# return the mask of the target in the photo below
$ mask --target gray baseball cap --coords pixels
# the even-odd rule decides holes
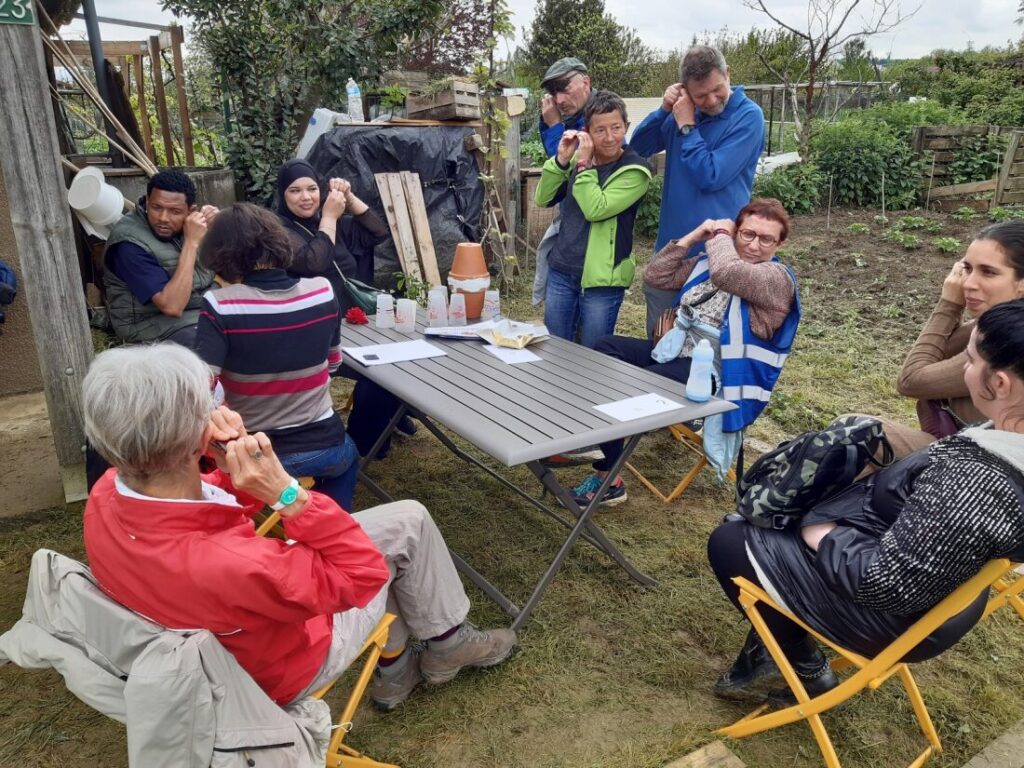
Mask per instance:
[[[577,73],[588,74],[588,69],[582,61],[574,57],[565,57],[552,64],[547,70],[541,83],[542,88],[546,88],[556,82],[567,78],[573,74]]]

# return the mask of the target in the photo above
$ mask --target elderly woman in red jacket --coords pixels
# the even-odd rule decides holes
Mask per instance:
[[[174,344],[111,349],[96,357],[83,384],[84,429],[95,448],[114,466],[93,486],[85,509],[84,536],[91,567],[101,587],[119,603],[171,629],[205,628],[211,631],[274,700],[284,705],[315,691],[341,674],[386,610],[397,614],[371,695],[380,708],[391,709],[404,700],[420,682],[445,683],[466,666],[486,667],[505,661],[515,646],[515,634],[509,630],[480,631],[465,620],[470,605],[443,539],[426,509],[416,501],[401,501],[349,515],[327,496],[304,490],[284,470],[265,434],[248,435],[239,415],[225,408],[212,410],[209,368],[191,351]],[[250,516],[268,506],[280,511],[288,542],[257,536]],[[209,450],[219,470],[201,475],[198,459]],[[421,653],[407,643],[411,632],[427,644]]]

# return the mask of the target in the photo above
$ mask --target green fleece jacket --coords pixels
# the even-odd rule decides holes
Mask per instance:
[[[541,179],[535,194],[535,203],[548,208],[563,201],[560,232],[548,259],[551,268],[579,279],[583,289],[598,287],[629,287],[636,269],[632,256],[633,226],[640,201],[650,185],[651,173],[643,159],[627,146],[622,156],[615,162],[576,173],[574,160],[564,169],[559,166],[555,157],[549,158],[543,166]]]

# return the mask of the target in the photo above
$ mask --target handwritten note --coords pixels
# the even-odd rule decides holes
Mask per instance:
[[[619,421],[629,421],[685,407],[683,405],[664,396],[651,393],[592,407]]]

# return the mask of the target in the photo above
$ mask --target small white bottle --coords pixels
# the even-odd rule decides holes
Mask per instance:
[[[347,81],[346,85],[347,101],[347,112],[351,120],[355,122],[363,122],[364,118],[361,91],[357,83],[350,77]]]
[[[712,384],[714,352],[708,340],[702,338],[694,349],[691,356],[691,366],[688,379],[686,383],[686,398],[695,402],[704,402],[710,399],[712,392]]]

